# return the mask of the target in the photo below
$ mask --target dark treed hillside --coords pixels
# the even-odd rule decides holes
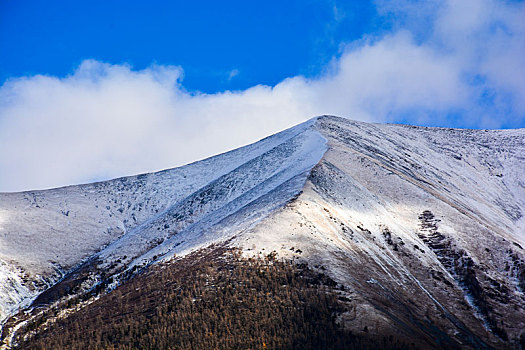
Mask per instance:
[[[354,335],[342,329],[336,322],[336,316],[345,310],[345,305],[338,299],[343,299],[335,283],[325,275],[314,272],[306,266],[289,261],[279,261],[272,255],[259,259],[242,259],[236,250],[221,248],[214,248],[192,254],[184,259],[178,259],[168,264],[157,266],[148,272],[129,281],[80,311],[54,323],[48,328],[21,342],[18,348],[23,349],[265,349],[329,349],[412,348],[392,338],[371,339]],[[37,329],[38,324],[44,324],[45,318],[27,326],[26,330]]]

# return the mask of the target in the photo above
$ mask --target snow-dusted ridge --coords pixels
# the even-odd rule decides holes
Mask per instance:
[[[221,241],[240,247],[249,255],[275,250],[280,256],[301,259],[312,265],[323,266],[334,279],[345,286],[354,314],[349,326],[360,332],[364,327],[418,334],[422,337],[433,337],[432,328],[425,329],[410,325],[414,318],[428,321],[459,343],[477,347],[501,346],[503,340],[517,345],[525,326],[525,130],[468,130],[363,123],[330,116],[321,116],[247,146],[179,168],[96,183],[49,190],[0,194],[0,320],[37,297],[45,299],[41,293],[61,279],[85,272],[82,288],[89,288],[109,277],[127,276],[138,268]]]
[[[525,130],[463,130],[360,123],[332,117],[322,117],[315,126],[327,140],[328,150],[311,173],[302,193],[293,203],[274,213],[262,223],[239,238],[237,243],[244,248],[255,247],[306,260],[311,264],[325,267],[332,277],[352,291],[347,296],[352,302],[354,312],[349,327],[358,332],[373,326],[379,334],[404,334],[408,337],[441,337],[431,330],[412,323],[414,319],[432,324],[462,345],[477,348],[516,347],[525,341],[525,268],[523,218],[525,210]]]
[[[68,271],[87,259],[97,258],[104,270],[110,265],[115,271],[165,241],[157,250],[169,251],[169,237],[182,232],[189,232],[183,236],[188,240],[202,231],[247,206],[255,207],[258,199],[263,200],[279,187],[287,189],[276,194],[272,205],[285,202],[298,192],[306,179],[307,172],[320,160],[325,149],[323,137],[314,130],[314,119],[245,147],[178,168],[91,184],[64,187],[50,190],[0,194],[0,263],[0,278],[6,280],[4,293],[0,293],[0,320],[2,320],[24,300],[36,297],[42,290],[62,277],[58,270]],[[258,211],[250,213],[252,221],[268,210],[265,206]],[[27,284],[16,280],[17,270],[26,275]],[[47,283],[36,283],[42,276]]]

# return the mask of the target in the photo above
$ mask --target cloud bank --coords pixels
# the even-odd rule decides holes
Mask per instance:
[[[125,64],[114,65],[87,59],[68,77],[35,76],[10,79],[0,87],[0,192],[47,188],[151,171],[177,166],[247,144],[317,115],[331,114],[367,121],[484,128],[516,127],[525,125],[525,23],[525,3],[484,0],[465,0],[444,2],[427,2],[423,7],[411,1],[377,3],[379,12],[386,18],[396,18],[391,31],[343,45],[339,56],[317,77],[291,77],[274,86],[258,85],[245,90],[206,94],[185,91],[183,84],[183,71],[181,67],[155,65],[138,71]]]

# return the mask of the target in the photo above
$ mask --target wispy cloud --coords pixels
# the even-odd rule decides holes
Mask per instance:
[[[425,3],[424,7],[414,6],[412,1],[377,4],[386,17],[400,19],[392,32],[381,37],[369,37],[346,45],[341,55],[333,60],[324,73],[315,78],[291,77],[274,86],[257,86],[241,91],[206,94],[187,92],[182,85],[183,68],[170,66],[155,66],[137,71],[126,65],[112,65],[92,60],[85,60],[74,73],[66,77],[33,76],[9,80],[0,89],[0,190],[7,191],[44,188],[161,169],[183,164],[246,144],[317,115],[332,114],[368,121],[400,121],[412,123],[472,127],[510,127],[525,124],[525,24],[525,7],[523,3],[482,0]],[[424,21],[413,20],[423,15]]]
[[[233,69],[229,72],[228,77],[228,81],[232,80],[232,79],[240,74],[240,71],[237,69]]]

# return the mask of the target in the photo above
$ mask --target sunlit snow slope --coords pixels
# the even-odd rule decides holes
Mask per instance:
[[[238,238],[238,244],[248,249],[271,251],[303,259],[330,272],[334,279],[345,286],[353,311],[347,315],[346,323],[357,332],[362,331],[401,335],[409,339],[427,339],[427,346],[446,343],[477,348],[525,346],[525,229],[523,225],[525,208],[525,130],[486,131],[412,127],[400,125],[379,125],[354,122],[333,117],[320,117],[315,127],[327,140],[328,149],[321,160],[312,170],[301,196]]]
[[[257,201],[268,201],[267,205],[249,210],[249,220],[255,220],[266,211],[285,202],[298,192],[304,183],[308,172],[320,159],[325,149],[325,140],[312,126],[315,121],[310,121],[246,147],[182,167],[156,173],[122,178],[105,182],[41,191],[0,194],[0,279],[2,288],[0,296],[0,320],[21,303],[27,302],[48,286],[60,279],[66,272],[97,252],[102,258],[100,263],[111,263],[119,258],[123,265],[177,234],[202,231],[242,209],[255,206]]]
[[[113,276],[117,284],[120,277],[154,262],[222,241],[242,247],[248,255],[276,251],[281,256],[295,257],[325,270],[344,287],[353,310],[341,321],[357,332],[388,332],[427,339],[431,344],[441,341],[476,347],[486,347],[525,342],[525,218],[525,130],[484,131],[369,124],[324,115],[240,149],[179,168],[92,184],[41,191],[0,194],[0,319],[4,319],[20,306],[53,301],[61,284],[77,282],[84,291]]]

